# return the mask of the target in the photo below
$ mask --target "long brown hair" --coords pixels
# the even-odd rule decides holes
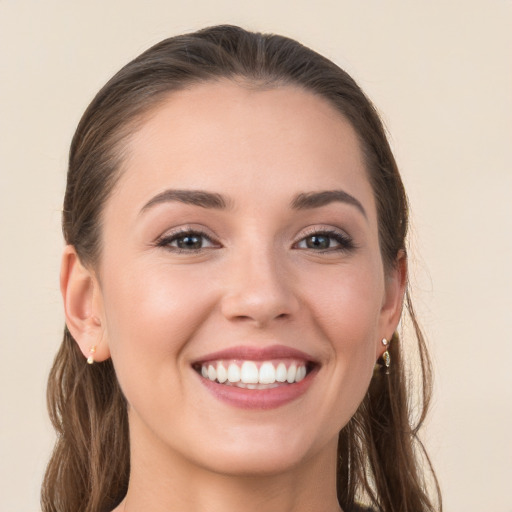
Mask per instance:
[[[385,268],[389,271],[396,263],[398,254],[406,249],[408,206],[404,188],[381,122],[374,107],[351,77],[332,62],[295,41],[281,36],[252,33],[233,26],[216,26],[187,35],[169,38],[152,47],[121,69],[98,93],[82,117],[71,145],[63,214],[63,230],[66,243],[74,246],[83,264],[94,267],[102,247],[101,216],[104,206],[116,183],[123,158],[123,144],[149,111],[171,92],[202,82],[229,79],[260,88],[294,85],[326,99],[351,123],[357,134],[365,157],[368,176],[376,198],[381,252]],[[405,304],[412,323],[419,361],[420,403],[414,406],[419,413],[413,418],[408,374],[404,366],[401,342],[395,332],[390,345],[392,370],[376,370],[367,394],[356,413],[339,434],[337,481],[339,504],[349,512],[357,502],[365,503],[382,512],[431,512],[441,509],[440,491],[427,455],[417,436],[429,404],[431,389],[431,367],[424,340],[407,292]],[[71,334],[65,327],[64,338],[49,377],[48,406],[58,437],[44,480],[41,499],[44,512],[108,512],[121,501],[127,490],[130,467],[127,410],[111,361],[88,366]],[[434,485],[434,501],[430,498],[425,475],[430,475]]]

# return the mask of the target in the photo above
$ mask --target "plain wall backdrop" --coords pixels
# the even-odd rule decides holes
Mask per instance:
[[[512,512],[509,490],[512,479],[512,171],[512,0],[425,1],[347,0],[288,1],[262,0],[255,2],[228,0],[181,2],[174,0],[104,0],[72,1],[0,0],[0,395],[0,512],[35,511],[39,510],[39,486],[54,438],[45,409],[45,381],[62,334],[63,318],[58,282],[61,249],[60,218],[69,143],[79,118],[94,94],[113,73],[143,50],[166,37],[217,23],[239,24],[247,28],[292,36],[335,61],[353,75],[383,114],[412,205],[412,279],[416,304],[431,345],[436,375],[435,397],[424,436],[439,477],[447,512]]]

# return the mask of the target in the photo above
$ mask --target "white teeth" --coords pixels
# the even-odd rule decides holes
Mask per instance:
[[[283,383],[288,383],[290,384],[302,381],[306,377],[307,373],[306,365],[302,363],[291,362],[288,368],[284,362],[279,362],[276,367],[274,363],[270,361],[266,361],[259,363],[252,361],[245,361],[241,364],[236,362],[231,362],[228,366],[227,362],[218,361],[201,365],[200,373],[205,378],[213,382],[218,382],[226,385],[230,384],[249,389],[267,389],[278,386]]]
[[[270,362],[264,362],[260,368],[259,373],[259,383],[264,384],[273,384],[276,380],[276,371],[273,364]]]
[[[246,361],[242,364],[241,371],[241,376],[240,380],[244,383],[249,384],[257,384],[259,381],[259,374],[258,369],[255,363],[251,361]]]
[[[235,383],[240,381],[240,370],[239,366],[234,363],[231,363],[228,368],[227,377],[228,381],[232,383]]]
[[[306,374],[306,369],[304,366],[300,366],[297,370],[297,371],[295,379],[296,382],[299,382],[305,378]]]
[[[286,379],[288,383],[292,383],[295,381],[296,373],[296,367],[295,363],[292,363],[288,369],[287,374],[287,379]]]
[[[287,372],[286,365],[283,363],[279,363],[279,364],[276,370],[276,381],[279,382],[285,382],[287,379]]]
[[[224,383],[228,378],[227,370],[225,368],[222,363],[219,363],[217,366],[217,379],[220,383]]]
[[[215,381],[217,377],[217,373],[215,368],[211,365],[209,365],[208,370],[208,377],[211,381]]]

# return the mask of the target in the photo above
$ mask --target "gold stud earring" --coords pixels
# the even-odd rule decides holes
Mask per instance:
[[[96,351],[96,346],[92,346],[90,349],[88,358],[87,359],[87,363],[92,365],[94,362],[94,355]]]
[[[386,349],[382,356],[382,358],[384,362],[384,366],[389,369],[391,362],[391,358],[387,347],[389,346],[389,341],[385,338],[384,337],[381,341],[382,345],[387,348]]]

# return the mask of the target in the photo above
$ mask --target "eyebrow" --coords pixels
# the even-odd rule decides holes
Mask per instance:
[[[225,210],[232,206],[232,201],[220,194],[199,190],[190,190],[168,189],[155,196],[146,203],[141,210],[142,213],[154,206],[158,204],[170,202],[179,202],[209,209]],[[297,210],[302,210],[318,208],[322,207],[334,202],[341,202],[354,206],[367,218],[366,212],[360,201],[348,193],[342,190],[328,190],[317,192],[301,193],[295,196],[291,202],[291,208]]]
[[[367,218],[367,214],[361,202],[348,193],[342,190],[328,190],[324,191],[298,194],[292,201],[291,206],[294,209],[299,210],[317,208],[327,205],[334,202],[340,202],[349,204],[356,207],[361,212],[365,218]]]
[[[170,202],[179,202],[209,209],[227,209],[231,203],[221,195],[217,193],[208,192],[199,190],[184,190],[168,189],[158,194],[148,201],[142,208],[141,213],[158,204]]]

